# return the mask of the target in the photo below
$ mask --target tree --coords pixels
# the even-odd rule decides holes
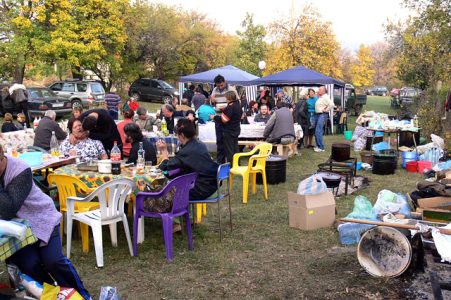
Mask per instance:
[[[404,0],[405,5],[416,10],[418,16],[412,17],[403,24],[396,24],[392,23],[387,25],[388,39],[393,52],[400,56],[397,65],[398,70],[397,73],[398,77],[407,84],[425,89],[435,84],[438,79],[449,83],[451,71],[451,43],[449,43],[449,38],[451,34],[449,11],[451,4],[451,0]]]
[[[307,5],[296,19],[277,22],[273,22],[270,26],[270,30],[272,34],[274,41],[267,57],[267,67],[264,73],[268,74],[280,71],[293,66],[302,65],[306,67],[336,78],[341,78],[342,76],[339,64],[339,52],[340,46],[332,30],[331,23],[323,21],[320,15],[316,9]]]
[[[397,86],[399,87],[402,84],[396,79],[397,65],[397,55],[392,53],[388,43],[381,41],[373,44],[369,46],[373,57],[374,83],[376,85],[388,86],[392,87]]]
[[[238,67],[252,74],[259,76],[262,76],[261,71],[258,66],[259,61],[263,60],[267,51],[267,46],[264,40],[266,33],[265,28],[261,25],[254,25],[253,16],[252,14],[246,13],[245,19],[242,21],[241,25],[245,31],[236,31],[239,38],[239,45],[237,51],[237,67]]]
[[[338,79],[340,79],[347,83],[353,82],[352,81],[352,73],[351,69],[354,57],[349,49],[341,49],[339,53],[340,66],[342,75],[342,77]]]
[[[361,45],[356,54],[356,58],[352,64],[351,70],[352,76],[352,81],[355,86],[359,87],[372,85],[373,83],[374,72],[373,65],[374,60],[371,54],[371,50],[367,47],[363,45]]]

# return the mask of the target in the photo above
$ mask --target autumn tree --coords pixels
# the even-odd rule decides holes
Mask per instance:
[[[396,77],[397,67],[397,56],[391,51],[388,43],[380,41],[369,46],[373,59],[374,81],[374,85],[391,86],[389,87],[398,86],[402,85]]]
[[[357,51],[356,56],[352,64],[351,70],[352,76],[352,82],[354,86],[360,87],[365,86],[369,86],[373,84],[374,73],[373,64],[374,60],[372,56],[371,51],[367,46],[361,45]]]
[[[242,21],[241,25],[244,30],[242,31],[236,31],[239,38],[239,45],[237,51],[237,57],[238,61],[236,66],[252,74],[259,76],[262,76],[261,71],[258,66],[259,61],[263,60],[267,51],[267,45],[264,39],[267,33],[263,25],[255,25],[254,23],[252,14],[246,13],[245,19]]]
[[[340,46],[333,32],[332,27],[330,22],[323,21],[318,11],[314,8],[310,6],[305,6],[297,18],[274,22],[270,24],[270,29],[274,42],[269,50],[267,58],[267,67],[264,74],[277,72],[294,66],[301,65],[333,77],[339,78],[343,77],[339,65],[339,52]]]
[[[339,52],[339,58],[342,77],[337,79],[340,79],[347,83],[351,83],[352,81],[352,71],[351,69],[354,58],[352,53],[351,50],[347,49],[341,49]]]

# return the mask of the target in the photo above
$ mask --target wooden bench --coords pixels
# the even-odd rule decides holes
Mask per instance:
[[[273,144],[274,148],[275,147],[278,154],[278,155],[286,157],[290,157],[294,155],[298,155],[299,154],[298,152],[297,143],[292,143],[290,144]]]

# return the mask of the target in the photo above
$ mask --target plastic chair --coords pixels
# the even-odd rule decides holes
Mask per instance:
[[[219,165],[217,173],[217,191],[212,195],[208,198],[203,200],[190,200],[189,203],[194,205],[195,204],[199,205],[209,203],[218,203],[218,217],[219,223],[220,239],[222,242],[222,233],[221,218],[220,203],[223,198],[228,197],[229,205],[230,227],[231,231],[233,230],[232,225],[232,216],[230,196],[230,191],[229,182],[225,185],[226,191],[221,194],[221,187],[224,180],[229,180],[230,172],[230,163]],[[197,214],[200,212],[197,210]]]
[[[112,244],[113,247],[117,247],[117,223],[122,221],[129,248],[130,255],[133,256],[132,243],[127,218],[124,209],[125,200],[132,190],[135,185],[131,179],[116,179],[103,184],[85,198],[75,197],[71,197],[67,198],[67,257],[70,258],[72,230],[73,220],[86,224],[91,227],[94,239],[97,267],[104,267],[103,253],[102,230],[102,225],[109,225]],[[76,202],[82,202],[86,203],[91,201],[95,198],[99,199],[100,208],[95,210],[77,213],[75,211],[75,206]]]
[[[232,189],[232,185],[233,175],[243,176],[243,203],[247,203],[248,195],[249,175],[252,175],[252,193],[256,195],[256,177],[257,173],[262,174],[263,187],[264,191],[264,196],[267,201],[268,197],[266,177],[266,160],[272,150],[272,144],[268,143],[261,143],[255,147],[252,151],[244,153],[238,153],[234,155],[233,160],[233,166],[230,170],[230,176],[229,180],[230,188],[230,192]],[[247,165],[243,166],[239,166],[239,161],[241,157],[250,157]]]
[[[166,257],[168,261],[172,261],[173,259],[172,227],[174,218],[185,216],[186,228],[188,239],[188,246],[189,250],[193,250],[192,233],[189,212],[189,190],[193,188],[197,177],[196,173],[185,174],[172,180],[159,192],[141,192],[137,194],[136,201],[136,210],[134,218],[133,245],[133,252],[134,256],[137,256],[138,233],[138,227],[139,219],[143,217],[158,218],[162,219],[163,233],[166,251]],[[149,212],[144,209],[144,200],[149,197],[155,198],[163,196],[173,189],[175,187],[175,192],[171,211],[165,213]]]
[[[49,174],[47,178],[48,181],[51,186],[56,186],[58,191],[59,200],[60,206],[60,212],[67,212],[66,203],[67,198],[77,196],[77,192],[83,194],[87,194],[91,193],[94,189],[87,187],[85,183],[78,179],[74,177],[66,175],[53,174]],[[82,245],[83,253],[88,253],[89,249],[89,230],[88,226],[84,224],[80,224],[80,232],[82,240]],[[75,208],[76,213],[82,212],[86,212],[91,210],[99,208],[99,202],[90,202],[88,203],[76,203]],[[60,231],[62,239],[64,228],[63,223],[64,217],[61,221]]]

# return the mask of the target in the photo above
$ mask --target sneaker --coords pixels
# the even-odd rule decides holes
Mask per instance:
[[[325,150],[324,149],[316,148],[313,150],[316,152],[325,152]]]

